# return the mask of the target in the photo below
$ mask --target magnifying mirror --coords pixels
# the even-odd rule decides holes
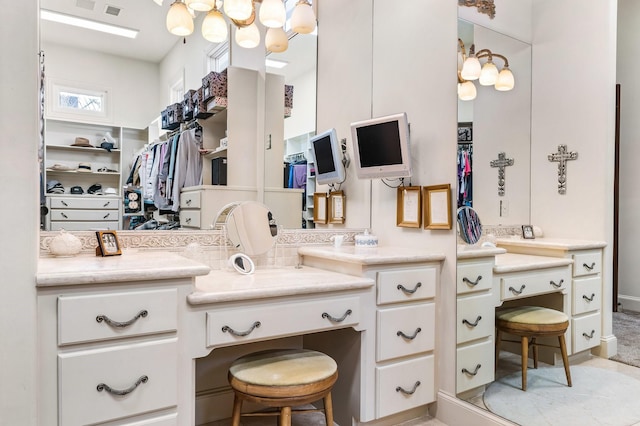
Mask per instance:
[[[228,237],[235,249],[249,256],[253,256],[265,254],[272,248],[275,243],[277,235],[277,226],[274,218],[268,207],[261,203],[254,201],[244,201],[229,204],[222,208],[218,214],[213,227],[218,227],[222,226],[226,231]]]
[[[255,265],[253,261],[246,255],[242,253],[238,253],[233,255],[229,259],[229,266],[234,268],[238,272],[241,274],[246,275],[252,274],[255,270]]]
[[[474,209],[470,207],[460,207],[457,211],[457,221],[458,233],[466,244],[474,244],[478,242],[482,234],[482,226],[478,215]]]

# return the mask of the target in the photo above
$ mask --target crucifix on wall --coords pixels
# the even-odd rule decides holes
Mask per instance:
[[[566,162],[570,160],[576,160],[578,156],[578,152],[567,152],[567,145],[558,145],[558,152],[547,155],[550,162],[558,162],[558,194],[566,194]]]
[[[505,167],[514,165],[514,158],[506,158],[505,152],[499,152],[498,159],[490,161],[490,166],[493,167],[498,168],[498,196],[504,196],[505,190]]]

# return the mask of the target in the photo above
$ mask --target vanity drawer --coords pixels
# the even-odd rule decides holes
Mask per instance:
[[[596,346],[600,344],[601,330],[601,317],[599,312],[582,317],[572,319],[572,332],[573,336],[572,353],[576,353]]]
[[[120,205],[120,198],[104,198],[104,196],[96,196],[95,198],[91,198],[85,197],[86,198],[64,197],[49,197],[50,201],[50,209],[61,209],[65,210],[70,209],[113,209],[118,210]]]
[[[457,394],[486,384],[494,380],[495,348],[493,339],[489,339],[484,341],[466,346],[457,348],[456,379],[456,386]]]
[[[457,303],[457,343],[461,343],[493,335],[495,324],[495,309],[493,299],[493,294],[474,295],[470,297],[458,298]]]
[[[575,279],[573,285],[572,315],[576,315],[588,312],[599,310],[602,304],[601,297],[601,288],[602,280],[600,276],[594,276],[594,277]]]
[[[568,266],[563,268],[543,270],[537,273],[533,273],[519,274],[508,277],[501,278],[501,300],[505,300],[516,299],[529,296],[557,291],[562,291],[568,287],[571,281],[570,272]]]
[[[460,294],[484,290],[491,289],[492,285],[493,269],[493,262],[467,262],[461,263],[457,266],[457,293]]]
[[[201,224],[201,214],[200,210],[181,210],[179,214],[181,226],[195,228],[200,228]]]
[[[134,421],[130,423],[124,423],[123,426],[178,426],[177,418],[177,414],[175,413],[173,414],[167,415],[159,417],[152,419],[143,420],[139,421]]]
[[[360,310],[359,299],[355,297],[348,298],[330,298],[320,301],[293,303],[271,303],[255,307],[231,308],[213,310],[206,312],[207,330],[207,346],[224,346],[307,332],[321,331],[336,328],[342,328],[356,325],[360,320]]]
[[[51,221],[101,221],[108,220],[118,221],[119,213],[118,208],[110,210],[105,209],[101,210],[86,210],[80,209],[76,210],[68,209],[53,209],[49,211]]]
[[[184,192],[180,194],[180,209],[187,208],[201,208],[201,191],[196,191],[194,192]],[[216,218],[212,218],[213,221]]]
[[[434,355],[430,355],[407,361],[395,363],[381,367],[376,367],[376,418],[381,418],[386,416],[430,403],[435,400],[434,369]]]
[[[386,309],[382,309],[377,312],[377,353],[376,360],[381,361],[422,352],[433,350],[434,346],[435,303],[430,303]]]
[[[70,426],[92,424],[108,421],[177,405],[177,339],[172,339],[132,345],[122,345],[115,347],[58,354],[59,394],[59,420],[61,425]],[[105,384],[115,390],[131,391],[125,395],[115,395],[106,390],[98,391],[98,384]],[[140,379],[146,376],[146,382]]]
[[[427,267],[416,269],[407,269],[395,271],[382,271],[378,273],[377,303],[380,305],[385,304],[409,301],[422,300],[435,297],[436,287],[438,279],[438,271],[436,267]]]
[[[73,296],[59,296],[58,301],[58,344],[61,346],[75,343],[104,340],[170,331],[177,330],[177,288],[147,291],[97,294]],[[109,321],[114,321],[121,324],[114,324]]]
[[[592,251],[581,253],[574,254],[573,259],[574,259],[573,270],[573,276],[577,277],[587,275],[600,273],[602,268],[602,254],[599,250],[597,251]]]

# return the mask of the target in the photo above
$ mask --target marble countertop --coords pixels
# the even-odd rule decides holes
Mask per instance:
[[[213,270],[208,275],[197,277],[195,281],[195,291],[188,296],[188,302],[193,305],[206,304],[254,299],[340,291],[369,289],[374,286],[374,281],[370,279],[338,273],[306,266],[292,267],[258,269],[254,274],[244,275],[228,270]]]
[[[40,258],[38,262],[38,271],[36,275],[36,285],[40,287],[53,286],[135,281],[192,277],[209,274],[210,268],[205,265],[171,252],[139,252],[129,253],[125,250],[122,255],[103,257],[87,255],[66,258],[46,257]]]
[[[530,248],[551,249],[568,251],[573,250],[599,249],[606,247],[607,243],[602,241],[587,240],[560,238],[548,238],[543,238],[530,239],[516,238],[499,238],[495,241],[497,245],[505,248],[516,247]]]
[[[393,247],[366,247],[344,246],[339,247],[327,246],[308,246],[298,248],[298,253],[303,256],[310,256],[322,258],[330,260],[353,263],[364,265],[373,265],[395,263],[408,263],[441,261],[445,260],[445,254],[420,249]]]
[[[504,248],[492,247],[462,246],[458,246],[457,254],[457,258],[460,259],[481,258],[482,257],[494,256],[506,253],[508,251]]]
[[[529,271],[570,265],[573,263],[573,259],[566,258],[542,256],[508,253],[495,256],[494,274],[524,271]]]

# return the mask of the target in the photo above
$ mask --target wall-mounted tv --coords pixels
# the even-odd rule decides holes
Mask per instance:
[[[342,150],[335,129],[330,129],[315,136],[310,139],[310,144],[316,172],[316,183],[321,184],[332,184],[345,182],[345,170],[342,161]]]
[[[406,113],[400,113],[351,123],[352,140],[357,178],[362,179],[411,177],[411,162],[409,138],[409,126]]]

